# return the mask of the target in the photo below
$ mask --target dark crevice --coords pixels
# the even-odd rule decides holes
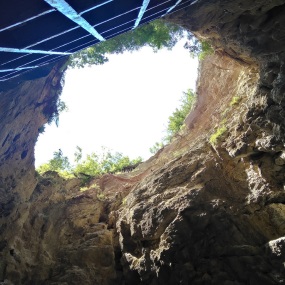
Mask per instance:
[[[21,159],[27,158],[26,157],[28,153],[28,151],[26,150],[22,152],[21,155]]]
[[[2,146],[3,148],[6,143],[9,137],[9,134],[8,134],[2,144]]]

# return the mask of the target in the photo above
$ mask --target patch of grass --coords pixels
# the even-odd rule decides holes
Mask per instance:
[[[230,106],[232,106],[236,105],[240,102],[241,98],[242,97],[234,96],[231,101],[230,104]]]
[[[95,183],[92,184],[88,186],[81,187],[80,190],[81,192],[92,189],[97,190],[99,189],[99,186]]]
[[[85,187],[87,186],[83,187],[80,188],[80,192],[83,192],[89,190],[89,187]]]
[[[221,137],[227,130],[227,129],[224,125],[220,127],[219,127],[214,134],[211,135],[210,140],[209,140],[212,145],[216,145],[218,141]]]
[[[98,189],[99,189],[99,185],[96,183],[92,183],[89,187],[89,188]]]
[[[67,179],[71,179],[76,177],[71,173],[67,171],[59,171],[58,173],[62,178]]]

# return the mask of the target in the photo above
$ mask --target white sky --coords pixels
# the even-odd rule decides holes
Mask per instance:
[[[192,59],[188,51],[183,48],[184,41],[182,40],[170,51],[164,49],[156,53],[147,47],[137,52],[109,56],[109,61],[103,65],[70,70],[66,72],[65,84],[61,98],[67,105],[69,110],[61,114],[59,120],[59,127],[47,125],[44,133],[40,135],[35,149],[36,167],[47,161],[53,157],[53,152],[59,149],[73,161],[73,155],[77,145],[83,149],[83,153],[99,152],[102,146],[127,155],[132,159],[140,156],[146,159],[150,157],[149,148],[164,137],[168,118],[179,105],[183,91],[187,91],[188,88],[195,89],[198,64],[197,59]]]

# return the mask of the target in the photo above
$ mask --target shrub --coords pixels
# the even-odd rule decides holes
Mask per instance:
[[[38,167],[37,171],[41,174],[47,171],[55,171],[59,173],[62,177],[67,178],[73,177],[75,176],[81,178],[84,185],[89,182],[91,178],[95,176],[99,176],[105,173],[114,173],[122,171],[122,169],[131,165],[134,166],[141,162],[142,162],[142,158],[130,159],[129,157],[117,152],[113,153],[110,150],[102,149],[102,153],[99,155],[95,153],[88,154],[84,160],[82,157],[82,149],[78,146],[75,153],[75,158],[76,166],[71,166],[67,156],[64,156],[61,150],[54,152],[53,157],[46,163]]]
[[[41,165],[37,170],[40,174],[41,174],[48,171],[67,172],[70,170],[71,166],[69,162],[68,157],[64,156],[60,148],[59,151],[53,153],[53,158],[46,163]]]
[[[222,126],[221,127],[217,129],[215,133],[211,135],[210,139],[210,143],[213,145],[216,145],[218,141],[221,137],[227,130],[227,129],[224,125]]]

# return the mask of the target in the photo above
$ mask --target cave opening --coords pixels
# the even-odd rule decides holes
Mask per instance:
[[[284,0],[238,1],[231,0],[209,1],[197,0],[187,11],[183,11],[173,18],[214,42],[215,53],[201,63],[197,88],[199,95],[197,106],[187,119],[189,123],[187,135],[181,137],[132,172],[119,174],[107,173],[90,181],[88,175],[66,180],[52,171],[42,176],[35,174],[33,167],[34,159],[32,152],[38,129],[44,121],[42,97],[48,96],[44,87],[52,93],[56,77],[53,73],[45,78],[23,83],[14,93],[12,89],[1,97],[1,107],[3,107],[1,137],[0,218],[0,284],[77,284],[81,282],[88,285],[132,284],[163,284],[167,285],[188,284],[266,284],[271,285],[284,283],[285,214],[284,175],[285,170],[284,127],[284,80],[285,76],[284,29],[280,28],[284,22]],[[119,125],[129,126],[129,121],[140,114],[136,111],[131,118],[127,116],[125,122],[118,114],[107,129],[101,116],[97,121],[111,134]],[[147,72],[140,76],[139,87],[149,82],[146,77],[152,68],[148,66]],[[88,130],[96,140],[94,123],[88,121]],[[88,100],[84,100],[79,88],[78,97],[87,105],[92,105]],[[109,99],[106,109],[114,102],[118,110],[120,105],[113,99]],[[168,86],[169,81],[165,76],[162,85]],[[59,119],[59,126],[64,123],[62,115]],[[144,110],[143,117],[148,116],[148,112]],[[89,113],[96,113],[95,106]],[[139,96],[133,96],[137,102]]]
[[[54,122],[45,125],[45,129],[39,136],[35,149],[35,166],[38,167],[52,158],[54,152],[60,149],[72,162],[74,158],[74,153],[78,145],[87,154],[102,151],[101,146],[131,157],[142,157],[144,161],[151,156],[149,149],[157,142],[161,141],[165,133],[167,121],[169,117],[181,103],[181,95],[189,89],[195,91],[198,65],[198,58],[192,56],[184,46],[186,40],[184,36],[171,50],[164,48],[156,52],[149,47],[144,47],[138,51],[126,51],[122,54],[114,54],[108,55],[109,61],[102,65],[84,66],[84,68],[68,68],[65,73],[62,93],[59,99],[66,103],[68,111],[60,113],[58,125]]]

